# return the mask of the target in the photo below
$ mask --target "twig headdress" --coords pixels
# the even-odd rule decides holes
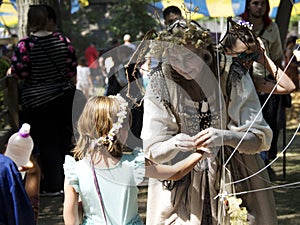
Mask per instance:
[[[174,22],[173,24],[169,25],[167,29],[162,31],[158,33],[156,38],[151,42],[150,47],[150,51],[148,56],[156,58],[161,59],[166,48],[176,47],[176,45],[184,46],[189,44],[193,46],[198,49],[200,48],[204,50],[211,44],[211,36],[209,30],[202,27],[195,21],[191,20],[179,19]]]

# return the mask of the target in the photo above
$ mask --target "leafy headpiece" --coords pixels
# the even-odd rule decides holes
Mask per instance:
[[[192,45],[196,48],[202,49],[206,49],[211,44],[211,40],[210,31],[200,26],[196,21],[180,19],[174,22],[173,24],[169,25],[167,29],[162,31],[158,33],[156,38],[151,42],[150,47],[150,56],[159,59],[162,57],[166,48],[176,47],[176,45],[184,46],[185,45]]]

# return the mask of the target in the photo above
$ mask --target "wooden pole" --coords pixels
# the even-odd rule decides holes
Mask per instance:
[[[283,50],[285,46],[284,45],[286,37],[288,30],[290,17],[292,9],[292,3],[294,3],[294,0],[289,1],[285,0],[281,0],[279,5],[278,10],[275,21],[277,24],[279,28],[280,35],[283,48]],[[285,181],[286,177],[286,150],[283,154],[283,178]],[[286,144],[286,120],[285,123],[283,127],[283,148],[285,148]]]

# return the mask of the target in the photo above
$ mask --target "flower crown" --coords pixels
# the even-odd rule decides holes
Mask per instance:
[[[220,46],[221,48],[222,46],[225,50],[228,48],[224,43],[228,35],[233,35],[237,37],[249,48],[250,48],[249,41],[249,39],[245,38],[251,36],[253,40],[252,41],[259,47],[260,45],[257,39],[257,35],[255,33],[252,29],[253,25],[243,20],[239,20],[238,22],[234,21],[232,17],[227,17],[227,28],[226,32],[223,36],[219,42]]]
[[[238,24],[251,30],[252,30],[253,26],[254,25],[250,23],[250,22],[242,20],[240,20],[236,23]]]
[[[108,145],[108,150],[110,151],[112,147],[115,135],[117,134],[122,127],[125,117],[126,119],[128,103],[120,94],[118,94],[114,96],[112,95],[108,96],[108,98],[112,98],[117,99],[120,105],[120,111],[117,113],[118,119],[115,123],[113,123],[112,127],[108,133],[107,136],[101,137],[97,139],[93,140],[92,144],[92,148],[96,146],[107,145]]]
[[[127,112],[128,102],[119,94],[118,94],[114,96],[112,95],[107,97],[117,99],[120,105],[120,110],[117,114],[118,118],[117,122],[113,124],[111,129],[108,133],[107,138],[108,139],[112,141],[114,140],[114,136],[118,133],[119,129],[121,129],[125,118],[126,118]]]

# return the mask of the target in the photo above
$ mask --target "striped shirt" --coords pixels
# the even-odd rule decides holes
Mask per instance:
[[[69,39],[59,32],[55,32],[49,35],[41,37],[35,36],[30,36],[19,41],[17,48],[12,58],[12,75],[20,79],[24,79],[24,82],[20,90],[20,99],[22,106],[31,108],[42,105],[55,99],[64,94],[64,90],[68,89],[70,77],[71,78],[76,75],[77,60],[74,49],[70,43]]]

